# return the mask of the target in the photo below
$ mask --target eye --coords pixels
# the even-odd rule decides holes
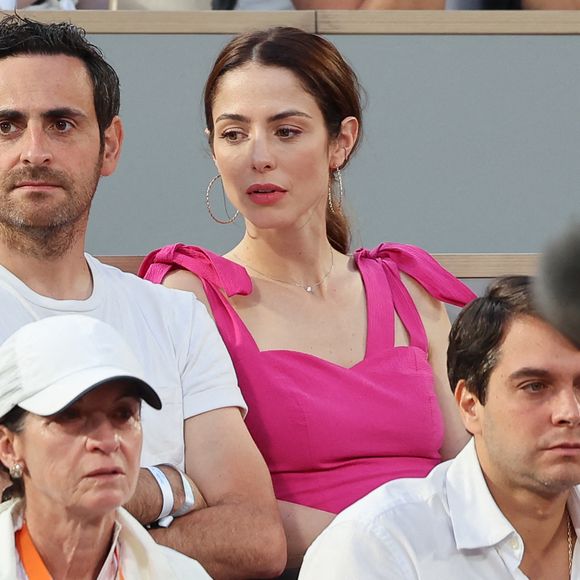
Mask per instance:
[[[295,128],[285,126],[277,129],[276,134],[280,137],[284,138],[285,139],[289,139],[297,136],[301,134],[301,131]]]
[[[221,132],[220,138],[227,142],[234,143],[240,141],[244,137],[244,133],[238,129],[229,129]]]
[[[71,422],[77,420],[81,418],[81,413],[74,405],[70,407],[61,411],[52,417],[56,422]]]
[[[541,382],[536,381],[534,382],[526,383],[526,384],[522,386],[522,389],[528,392],[532,393],[536,393],[541,392],[548,388],[546,384]]]
[[[0,134],[7,135],[8,135],[15,132],[16,131],[16,127],[12,122],[8,121],[0,121]]]
[[[114,418],[119,422],[123,423],[128,422],[133,419],[140,419],[140,404],[137,400],[133,403],[129,403],[123,404],[117,407],[114,412]]]
[[[70,121],[63,119],[59,119],[55,121],[53,125],[57,132],[61,133],[65,133],[71,130],[74,126]]]

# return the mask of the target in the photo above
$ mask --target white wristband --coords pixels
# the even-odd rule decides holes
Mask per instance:
[[[184,493],[184,501],[182,506],[177,510],[173,514],[174,517],[182,516],[188,513],[193,509],[195,501],[193,490],[189,481],[181,470],[177,470],[181,477]]]
[[[161,511],[156,519],[159,520],[171,515],[174,505],[174,497],[171,485],[165,474],[156,466],[150,466],[146,467],[154,477],[162,494],[162,499],[163,499]]]

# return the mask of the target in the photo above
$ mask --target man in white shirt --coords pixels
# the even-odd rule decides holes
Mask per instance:
[[[421,580],[517,579],[552,580],[580,579],[580,562],[573,556],[580,527],[580,418],[580,350],[538,316],[531,300],[531,283],[528,277],[507,277],[492,284],[484,297],[475,300],[463,310],[451,329],[447,369],[465,427],[474,436],[457,457],[436,467],[425,479],[401,479],[382,486],[340,514],[307,552],[300,578],[306,580],[343,578]]]
[[[144,443],[142,464],[153,469],[142,469],[136,493],[128,508],[144,525],[156,522],[161,526],[150,531],[156,540],[199,560],[212,576],[230,578],[271,577],[285,568],[285,540],[267,468],[242,421],[245,407],[227,351],[205,308],[191,294],[166,289],[104,265],[84,252],[85,236],[91,203],[100,177],[114,173],[124,137],[119,112],[119,83],[115,71],[106,63],[98,49],[86,41],[83,31],[70,24],[44,24],[12,16],[0,21],[0,343],[26,323],[49,316],[76,313],[99,318],[117,329],[140,359],[148,382],[154,386],[164,403],[158,416],[143,410]]]

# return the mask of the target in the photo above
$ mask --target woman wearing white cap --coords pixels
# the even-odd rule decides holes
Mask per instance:
[[[121,507],[132,496],[137,482],[142,439],[140,416],[141,399],[158,410],[162,406],[158,395],[141,377],[140,367],[126,343],[113,328],[103,322],[84,316],[73,315],[47,318],[22,327],[0,347],[0,467],[9,470],[12,486],[4,493],[12,498],[0,504],[0,580],[56,578],[80,580],[210,578],[196,561],[157,545],[142,526]]]

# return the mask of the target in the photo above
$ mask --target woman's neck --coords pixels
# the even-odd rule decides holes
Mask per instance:
[[[331,246],[324,233],[313,234],[312,232],[294,232],[290,233],[266,231],[254,234],[247,232],[242,240],[227,256],[247,267],[271,277],[299,281],[315,281],[326,275],[333,260]]]
[[[80,516],[73,516],[64,509],[48,512],[26,503],[24,512],[24,516],[30,536],[48,571],[54,579],[94,580],[98,575],[109,552],[114,531],[115,519],[114,512],[103,517],[92,519]]]

